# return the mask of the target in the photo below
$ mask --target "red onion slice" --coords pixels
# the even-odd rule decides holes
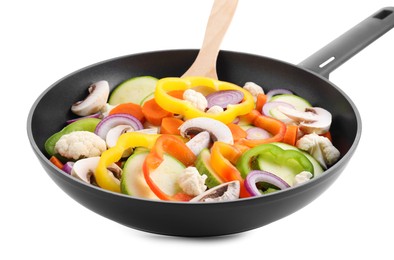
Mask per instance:
[[[296,108],[292,105],[288,103],[280,101],[272,101],[270,102],[265,103],[262,109],[262,114],[268,116],[272,117],[273,115],[271,111],[271,110],[275,109],[279,106],[283,106],[294,109]],[[278,113],[282,113],[280,112],[278,111]]]
[[[74,162],[70,161],[68,162],[63,165],[62,170],[68,174],[72,175],[71,174],[72,168],[73,168]]]
[[[236,104],[240,103],[243,99],[244,97],[244,93],[240,91],[236,90],[221,90],[223,91],[219,91],[209,94],[206,98],[208,102],[208,109],[215,105],[218,106],[222,107],[223,109],[227,108],[228,105],[232,104]]]
[[[257,127],[252,127],[246,130],[246,132],[247,134],[246,139],[253,140],[258,140],[270,138],[272,135],[271,133],[261,128]]]
[[[240,117],[236,117],[232,122],[234,124],[238,124],[240,121]]]
[[[97,113],[87,116],[77,118],[71,119],[66,121],[66,124],[70,124],[78,120],[88,118],[100,118],[101,114],[102,113]]]
[[[265,182],[275,186],[282,190],[290,187],[290,185],[284,181],[284,180],[277,176],[269,172],[265,171],[257,170],[252,170],[247,176],[244,183],[245,187],[249,193],[253,196],[262,196],[261,192],[257,189],[256,183],[261,182]]]
[[[269,91],[266,94],[268,102],[272,97],[276,95],[287,94],[293,94],[293,92],[290,92],[292,91],[286,89],[282,89],[278,88],[279,89],[273,89]]]
[[[95,134],[96,134],[105,140],[107,134],[109,130],[116,126],[121,125],[130,125],[134,130],[135,131],[144,129],[142,124],[138,119],[133,116],[132,115],[119,113],[120,114],[116,114],[110,115],[106,117],[102,120],[100,121],[95,130]]]

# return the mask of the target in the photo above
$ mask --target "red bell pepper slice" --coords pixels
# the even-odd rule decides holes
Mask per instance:
[[[182,162],[185,166],[189,166],[193,164],[196,159],[196,157],[192,151],[186,146],[182,139],[177,136],[173,135],[163,134],[157,140],[155,144],[146,158],[143,164],[143,171],[146,182],[155,195],[162,200],[173,201],[189,201],[192,197],[184,193],[178,193],[174,195],[169,195],[162,191],[151,178],[150,174],[154,170],[163,162],[165,153],[170,155]]]
[[[243,138],[237,141],[237,143],[250,147],[254,147],[262,144],[276,142],[281,142],[285,136],[286,130],[286,124],[281,121],[271,117],[265,116],[256,110],[252,110],[251,112],[243,117],[244,120],[248,121],[255,126],[266,130],[272,134],[273,136],[269,138],[265,139],[254,140],[250,140]]]

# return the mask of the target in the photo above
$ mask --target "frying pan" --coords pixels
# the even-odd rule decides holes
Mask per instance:
[[[44,147],[45,140],[64,126],[64,122],[73,117],[69,105],[84,98],[87,85],[103,79],[108,81],[112,89],[128,78],[144,75],[149,75],[159,78],[171,76],[180,76],[192,63],[198,54],[198,50],[167,50],[136,54],[120,57],[97,63],[74,72],[61,79],[48,88],[37,98],[30,111],[27,122],[27,131],[32,149],[50,178],[67,194],[82,205],[101,215],[126,226],[136,229],[153,233],[180,236],[213,236],[237,233],[260,227],[289,215],[302,208],[319,196],[335,181],[345,168],[355,151],[361,137],[361,119],[357,109],[349,97],[328,79],[329,74],[352,56],[391,29],[394,25],[394,7],[387,7],[378,11],[297,65],[257,55],[230,51],[220,51],[217,61],[217,70],[219,79],[241,85],[248,81],[253,81],[263,86],[267,90],[277,88],[286,88],[307,99],[315,106],[323,107],[332,113],[333,120],[331,131],[335,146],[341,151],[341,159],[321,176],[310,181],[303,185],[263,196],[218,203],[189,203],[146,200],[112,192],[84,183],[66,174],[51,164],[46,155]]]

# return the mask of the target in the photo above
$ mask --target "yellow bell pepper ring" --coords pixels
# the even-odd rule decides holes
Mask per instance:
[[[159,80],[156,85],[155,94],[155,100],[163,109],[173,113],[182,115],[187,119],[199,117],[206,117],[218,120],[226,124],[231,122],[238,116],[247,114],[254,109],[254,100],[252,95],[241,87],[234,84],[205,77],[186,77],[184,78],[168,77]],[[168,92],[176,90],[185,90],[195,88],[197,89],[203,87],[211,93],[216,91],[225,90],[234,90],[241,91],[244,95],[242,102],[238,104],[229,104],[223,112],[217,113],[207,113],[194,107],[189,101],[183,100],[170,96]]]
[[[149,134],[137,132],[130,132],[121,135],[118,140],[115,146],[110,148],[102,153],[98,164],[94,173],[95,179],[99,187],[108,190],[115,192],[120,192],[120,183],[107,169],[111,164],[120,160],[123,154],[127,149],[137,147],[141,147],[152,148],[160,134]]]

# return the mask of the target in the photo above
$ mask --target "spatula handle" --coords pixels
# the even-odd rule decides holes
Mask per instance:
[[[217,79],[216,66],[217,57],[219,52],[221,43],[234,15],[238,1],[239,0],[214,0],[209,19],[207,25],[202,46],[195,61],[189,69],[185,73],[182,77],[189,76],[205,76]]]
[[[360,51],[394,27],[394,7],[387,7],[381,9],[352,28],[303,61],[298,65],[300,66],[317,73],[327,78],[328,78],[330,73]]]

